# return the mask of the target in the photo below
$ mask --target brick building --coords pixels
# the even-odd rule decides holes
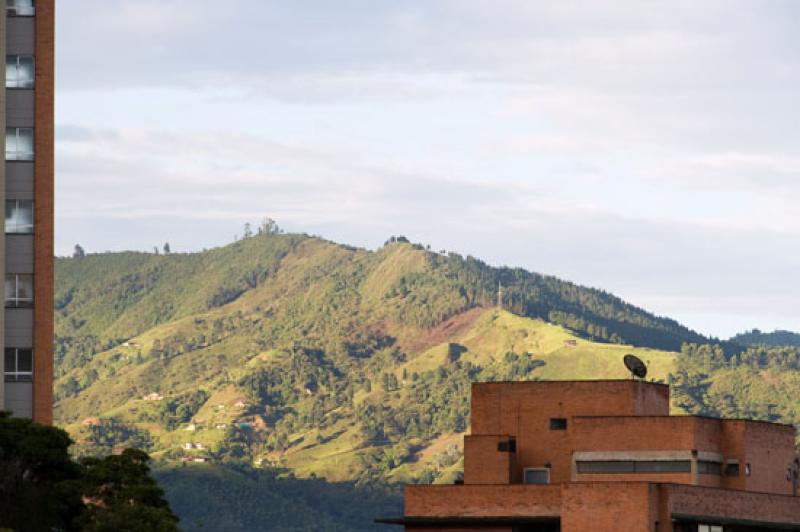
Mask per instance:
[[[14,416],[31,418],[40,423],[52,423],[54,212],[54,122],[55,0],[6,0],[5,15],[0,17],[0,42],[6,62],[6,82],[0,109],[0,121],[4,124],[5,162],[0,168],[0,195],[5,203],[4,231],[0,231],[0,268],[4,268],[5,286],[5,304],[0,307],[0,342],[3,352],[0,362],[0,410],[10,411]]]
[[[463,484],[406,486],[403,518],[379,521],[404,525],[406,530],[419,532],[438,531],[546,532],[557,531],[754,532],[764,530],[800,530],[800,498],[798,494],[798,460],[793,426],[753,421],[669,415],[669,386],[630,379],[626,381],[591,381],[484,383],[472,385],[471,434],[465,437]]]

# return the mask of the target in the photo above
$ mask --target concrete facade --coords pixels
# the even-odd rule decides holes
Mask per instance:
[[[6,59],[6,88],[1,106],[6,160],[0,173],[0,182],[6,214],[0,245],[3,255],[2,265],[6,286],[6,302],[0,313],[0,340],[4,353],[0,365],[4,377],[0,386],[0,410],[9,410],[14,416],[29,417],[40,423],[52,423],[52,409],[54,218],[54,128],[55,0],[8,0],[0,31]],[[13,283],[17,283],[18,300],[9,300],[8,293]]]
[[[762,530],[800,530],[800,499],[797,495],[798,456],[795,447],[795,430],[791,426],[743,420],[727,420],[688,416],[669,416],[669,388],[664,385],[631,380],[611,381],[491,383],[474,384],[472,390],[471,434],[465,437],[463,483],[445,486],[408,486],[405,491],[404,518],[385,520],[415,531],[500,530],[505,532],[598,531],[702,532],[752,532]]]

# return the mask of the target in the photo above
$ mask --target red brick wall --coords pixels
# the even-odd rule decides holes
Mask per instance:
[[[800,524],[800,498],[782,495],[744,492],[735,490],[719,489],[680,485],[670,485],[663,488],[668,494],[669,499],[668,510],[670,514],[677,514],[703,516],[717,516],[730,519],[735,519],[773,523],[791,523]]]
[[[473,435],[464,437],[464,484],[507,484],[513,482],[520,482],[515,453],[498,451],[498,444],[503,441],[508,441],[510,436],[486,435]]]
[[[564,485],[562,493],[562,509],[561,528],[562,532],[585,532],[589,531],[606,532],[622,531],[629,532],[645,532],[654,531],[657,518],[657,486],[645,483],[610,482],[608,483],[573,483]]]
[[[55,10],[54,0],[38,0],[36,4],[35,68],[36,84],[34,97],[35,105],[34,220],[35,227],[34,238],[34,343],[33,420],[39,423],[52,424],[52,414],[53,359],[54,241],[54,113]]]
[[[404,516],[433,516],[437,517],[452,516],[554,516],[560,515],[561,499],[561,485],[531,485],[518,484],[502,486],[482,485],[452,485],[406,486],[404,494]]]
[[[622,415],[667,415],[669,406],[669,390],[667,386],[633,381],[539,381],[537,382],[479,383],[472,386],[471,432],[475,435],[488,434],[509,434],[517,437],[517,460],[520,468],[551,465],[551,482],[565,482],[571,478],[571,456],[570,435],[573,416]],[[568,427],[566,431],[550,430],[550,418],[568,418]]]
[[[746,422],[738,420],[726,420],[721,423],[722,429],[722,435],[723,455],[726,460],[731,459],[738,460],[740,465],[740,474],[736,477],[724,476],[722,480],[721,487],[725,488],[746,490],[746,479],[744,471],[747,456],[745,450],[745,438]]]
[[[709,437],[702,437],[707,443],[698,449],[697,435],[703,430],[696,427],[698,418],[674,416],[676,417],[580,417],[573,419],[572,442],[574,451],[610,451],[683,450],[690,451],[694,449],[709,451],[716,451],[720,446],[709,444]],[[704,420],[700,420],[700,425],[706,425]]]
[[[481,383],[473,385],[472,410],[472,434],[465,442],[465,484],[520,482],[523,468],[550,466],[551,483],[569,482],[573,477],[572,452],[633,451],[695,451],[720,455],[723,460],[732,458],[740,461],[740,477],[700,474],[696,475],[678,474],[580,476],[580,480],[607,480],[694,483],[707,486],[789,494],[792,483],[786,480],[786,469],[794,458],[794,430],[790,427],[751,422],[668,415],[668,387],[636,381],[572,381],[554,382]],[[496,452],[499,437],[495,434],[507,434],[516,438],[517,455]],[[550,430],[550,418],[567,418],[567,430]],[[751,463],[752,476],[744,477],[746,463]]]
[[[746,462],[750,462],[752,473],[750,477],[745,477],[745,483],[747,491],[751,491],[773,493],[792,494],[792,483],[786,479],[786,471],[795,458],[795,432],[793,427],[754,422],[745,422],[745,436],[744,440]],[[744,465],[741,465],[741,474],[744,475]]]

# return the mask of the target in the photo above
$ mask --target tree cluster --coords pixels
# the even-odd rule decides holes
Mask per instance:
[[[149,457],[144,451],[126,448],[121,454],[97,458],[85,458],[76,462],[69,457],[68,449],[72,442],[64,430],[33,423],[29,420],[12,418],[0,412],[0,528],[14,530],[112,531],[131,532],[149,530],[169,532],[178,530],[178,520],[165,499],[164,494],[150,474]]]

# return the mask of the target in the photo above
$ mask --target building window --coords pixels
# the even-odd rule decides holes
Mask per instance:
[[[35,0],[6,0],[7,10],[7,16],[35,16]]]
[[[687,473],[691,472],[691,462],[688,460],[665,460],[663,461],[651,460],[641,461],[577,461],[577,472],[583,474],[609,474],[632,473]]]
[[[34,159],[34,132],[33,128],[26,128],[6,127],[6,161],[29,161]]]
[[[745,466],[745,476],[751,476],[752,470],[751,465],[750,463],[746,463]]]
[[[567,419],[563,418],[550,418],[550,430],[567,430]]]
[[[722,464],[718,462],[700,460],[697,464],[698,464],[698,472],[701,474],[722,475]]]
[[[577,464],[578,473],[600,474],[613,473],[635,473],[634,461],[579,461]]]
[[[33,370],[33,357],[31,349],[5,348],[4,363],[4,376],[6,381],[31,381]]]
[[[723,532],[723,527],[720,525],[698,524],[698,532]]]
[[[34,87],[35,76],[34,63],[34,57],[29,55],[6,55],[6,88],[17,89],[29,89]]]
[[[740,474],[740,468],[738,462],[727,462],[725,468],[725,476],[738,477]]]
[[[8,234],[29,234],[33,233],[33,202],[30,200],[6,200],[5,217],[5,232]]]
[[[33,306],[33,275],[25,274],[6,274],[5,281],[5,304],[6,308],[29,308]]]
[[[526,468],[524,471],[524,482],[527,484],[549,484],[550,474],[550,468]]]
[[[505,452],[516,453],[516,439],[510,439],[508,440],[498,442],[498,452]]]

